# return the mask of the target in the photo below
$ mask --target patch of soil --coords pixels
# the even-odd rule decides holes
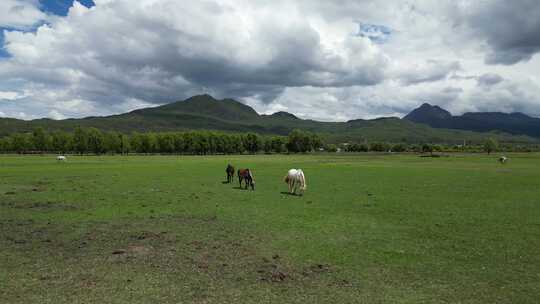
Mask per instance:
[[[134,246],[130,246],[127,248],[127,252],[131,254],[138,255],[147,255],[151,253],[153,249],[153,248],[149,246],[145,246],[135,245]]]
[[[145,231],[141,231],[143,232],[131,236],[132,239],[140,240],[151,239],[160,239],[162,236],[163,235],[167,233],[168,232],[160,232],[160,233]]]
[[[257,272],[259,276],[259,280],[265,282],[277,283],[282,282],[289,280],[293,280],[293,277],[294,269],[288,269],[280,260],[280,255],[274,254],[271,259],[263,257],[262,259],[262,263],[258,265],[258,269]]]
[[[30,209],[47,210],[54,209],[67,211],[72,210],[77,210],[78,208],[72,205],[48,201],[49,202],[30,202],[22,204],[18,204],[14,206],[14,208],[21,209]]]
[[[302,273],[305,276],[310,276],[320,274],[327,273],[331,271],[330,266],[326,264],[316,264],[306,267]]]

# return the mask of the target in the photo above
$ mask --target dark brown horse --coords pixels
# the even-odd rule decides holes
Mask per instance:
[[[254,189],[255,183],[250,169],[239,169],[237,173],[238,174],[240,189],[242,186],[242,181],[245,181],[245,189],[247,189],[249,184],[249,187],[250,185],[253,191]]]
[[[233,180],[234,176],[234,172],[235,170],[233,166],[229,164],[228,164],[226,169],[227,179],[227,183],[231,183]]]

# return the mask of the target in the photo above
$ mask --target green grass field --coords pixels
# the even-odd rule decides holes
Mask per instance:
[[[498,164],[497,156],[475,155],[454,155],[442,158],[421,158],[415,155],[336,155],[179,157],[171,156],[89,157],[69,157],[67,163],[57,163],[53,156],[0,156],[0,303],[537,303],[540,298],[540,154],[511,155],[507,165]],[[223,184],[227,162],[239,167],[252,167],[256,183],[255,191],[239,190],[236,184]],[[306,174],[308,189],[303,197],[287,195],[282,179],[288,168],[301,167]]]

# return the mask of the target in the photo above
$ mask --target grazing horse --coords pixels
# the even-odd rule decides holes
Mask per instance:
[[[306,183],[305,177],[303,171],[300,169],[290,169],[287,174],[284,178],[285,183],[287,183],[289,188],[289,193],[293,194],[297,194],[296,193],[299,188],[300,192],[300,195],[304,195],[303,194],[307,186]]]
[[[229,164],[228,164],[226,169],[227,179],[227,183],[231,183],[233,180],[234,176],[234,172],[235,170],[233,166]]]
[[[249,184],[251,187],[253,191],[255,183],[250,169],[239,169],[237,173],[238,174],[239,184],[241,189],[242,185],[242,181],[245,181],[245,189],[247,189]]]
[[[57,156],[56,160],[59,161],[66,161],[66,157],[62,155],[58,156]]]
[[[506,156],[502,156],[499,158],[499,162],[502,164],[506,163],[507,159],[508,160]]]

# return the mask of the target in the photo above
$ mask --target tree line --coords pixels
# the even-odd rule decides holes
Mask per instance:
[[[128,134],[111,131],[102,131],[96,128],[86,128],[78,127],[72,132],[57,131],[49,132],[39,127],[30,132],[13,134],[0,139],[0,153],[50,153],[73,154],[126,154],[133,153],[156,154],[193,154],[197,155],[214,154],[233,154],[265,152],[270,153],[289,153],[308,152],[318,149],[324,145],[321,139],[317,134],[294,129],[288,136],[262,136],[255,133],[235,134],[205,131],[169,132],[146,132],[142,133],[136,132]]]
[[[406,152],[421,153],[454,152],[485,152],[510,151],[523,152],[540,151],[540,145],[518,145],[499,144],[494,138],[488,138],[483,145],[451,145],[424,143],[420,144],[411,144],[401,143],[393,144],[384,142],[327,144],[316,134],[295,129],[286,136],[263,136],[256,133],[247,133],[239,134],[205,131],[167,132],[135,132],[128,134],[111,131],[102,131],[96,128],[86,128],[78,127],[72,132],[57,131],[49,132],[42,128],[36,128],[32,132],[16,133],[0,138],[0,153],[50,153],[73,154],[128,154],[132,153],[147,154],[185,154],[204,155],[209,154],[276,153],[303,153],[322,150],[328,152]]]
[[[418,153],[427,153],[431,154],[445,152],[454,152],[477,153],[484,152],[488,154],[501,151],[508,152],[536,152],[540,151],[540,144],[517,144],[499,143],[496,139],[489,137],[483,143],[467,144],[460,145],[444,144],[423,143],[415,144],[399,143],[393,144],[384,142],[360,143],[343,143],[338,145],[330,144],[326,146],[326,150],[330,152],[344,151],[345,152],[392,152],[401,153],[405,152]]]

